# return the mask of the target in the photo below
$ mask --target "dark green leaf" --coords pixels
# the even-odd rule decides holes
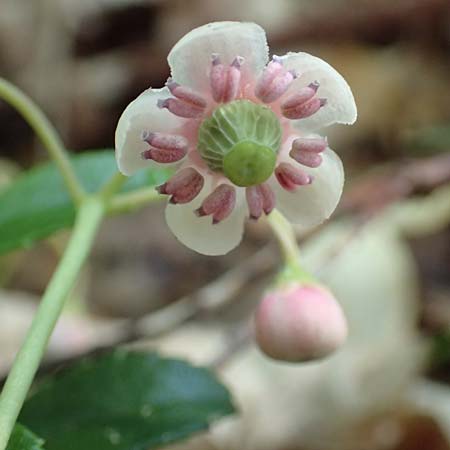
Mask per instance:
[[[145,450],[184,438],[197,431],[207,428],[212,421],[233,412],[233,408],[228,392],[207,370],[193,367],[182,361],[162,358],[154,354],[119,350],[96,359],[92,358],[86,359],[71,368],[41,383],[25,404],[20,418],[22,422],[45,438],[47,450]]]
[[[54,232],[72,226],[75,216],[75,210],[60,174],[53,163],[48,163],[37,167],[23,174],[7,188],[0,193],[0,254],[16,248],[29,246],[39,239],[45,238]],[[72,158],[74,168],[87,192],[96,192],[117,170],[113,151],[101,151],[81,154]],[[121,191],[129,191],[148,186],[153,186],[163,183],[171,173],[168,169],[153,169],[142,171],[130,178]]]
[[[39,438],[26,428],[20,424],[16,424],[11,435],[8,445],[6,450],[43,450],[42,445],[44,441]]]

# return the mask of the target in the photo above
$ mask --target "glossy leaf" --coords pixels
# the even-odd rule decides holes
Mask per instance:
[[[75,209],[63,182],[62,177],[53,163],[48,163],[32,169],[19,176],[15,181],[4,190],[0,192],[0,254],[17,248],[31,246],[36,240],[44,238],[56,231],[69,227],[73,224],[75,216]],[[74,168],[87,192],[96,192],[117,170],[113,151],[100,151],[81,154],[72,158]],[[144,187],[154,186],[163,183],[170,174],[170,169],[145,169],[129,179],[123,187],[122,191],[129,191]]]
[[[6,450],[43,450],[42,445],[44,441],[38,437],[33,433],[25,427],[20,424],[16,424],[11,435],[8,445]]]
[[[120,350],[97,358],[86,359],[66,371],[48,379],[39,385],[25,404],[19,419],[46,439],[46,450],[145,450],[184,438],[195,432],[206,428],[214,420],[234,411],[227,391],[208,370],[194,367],[183,361],[162,358],[154,354]]]

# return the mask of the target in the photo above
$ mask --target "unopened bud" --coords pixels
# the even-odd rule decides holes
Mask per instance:
[[[292,362],[308,361],[325,357],[339,348],[344,342],[347,336],[347,324],[343,313],[338,303],[331,293],[323,287],[313,284],[292,283],[287,286],[275,289],[267,293],[258,307],[255,316],[255,324],[256,340],[261,350],[268,356],[277,360]]]

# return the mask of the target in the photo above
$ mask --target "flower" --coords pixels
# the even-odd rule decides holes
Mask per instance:
[[[255,325],[256,341],[263,352],[273,359],[292,362],[306,361],[324,357],[333,352],[342,345],[347,336],[347,324],[341,308],[331,293],[323,287],[313,284],[292,283],[286,286],[268,292],[259,305],[255,314]]]
[[[269,214],[275,206],[291,221],[306,229],[316,226],[330,216],[339,201],[344,181],[343,167],[339,158],[329,147],[326,140],[313,132],[320,128],[336,123],[352,124],[356,119],[356,107],[350,87],[338,72],[322,60],[306,53],[289,53],[281,57],[274,56],[270,62],[264,29],[253,23],[219,22],[202,26],[188,33],[173,47],[168,57],[171,75],[163,89],[148,89],[127,106],[118,123],[116,133],[116,157],[119,169],[124,175],[131,175],[141,168],[162,165],[175,165],[178,171],[158,191],[171,197],[166,209],[167,224],[177,238],[189,248],[208,255],[224,254],[238,245],[242,237],[245,218],[257,219],[263,214]]]

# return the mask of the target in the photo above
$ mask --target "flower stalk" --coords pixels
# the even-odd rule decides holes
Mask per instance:
[[[84,200],[80,207],[73,232],[65,252],[46,290],[23,345],[18,354],[4,386],[0,399],[0,450],[5,450],[8,440],[46,348],[50,337],[67,298],[88,255],[98,228],[104,213],[104,203],[95,197]]]
[[[53,126],[41,110],[31,99],[15,86],[3,78],[0,78],[0,98],[15,108],[23,117],[31,127],[39,138],[51,156],[61,173],[67,188],[72,198],[76,204],[79,204],[85,195],[84,190],[76,176],[63,143],[59,135]]]

